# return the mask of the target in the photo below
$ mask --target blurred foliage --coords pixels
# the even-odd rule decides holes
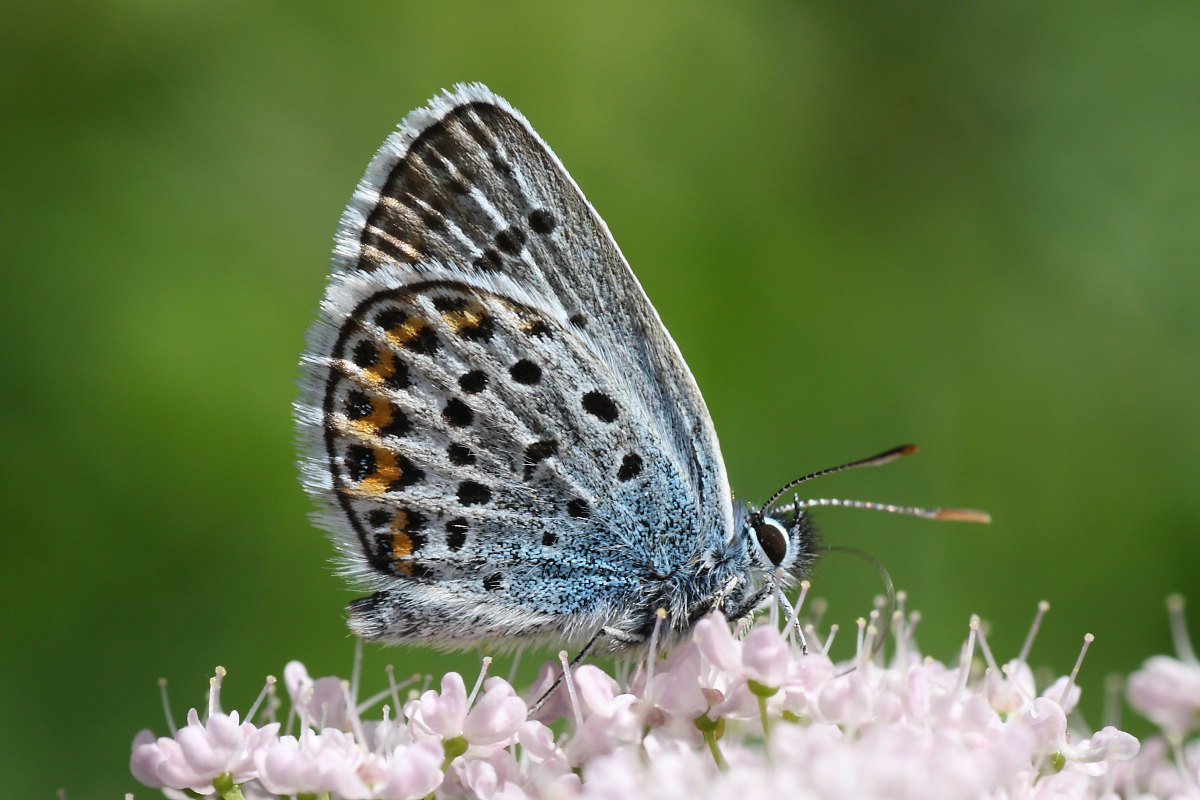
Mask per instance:
[[[1098,636],[1081,675],[1088,722],[1100,725],[1103,677],[1170,648],[1162,599],[1172,590],[1199,594],[1200,316],[1200,93],[1195,56],[1200,6],[1183,2],[1109,4],[776,2],[535,3],[89,2],[8,5],[0,15],[0,98],[5,176],[0,192],[6,287],[1,405],[7,521],[2,587],[7,630],[0,712],[11,730],[0,763],[11,796],[113,797],[137,788],[125,769],[130,739],[142,726],[164,731],[154,679],[169,676],[177,715],[200,699],[212,666],[228,667],[228,705],[245,707],[265,675],[300,657],[316,675],[347,672],[353,650],[341,617],[351,593],[327,568],[332,548],[309,524],[294,474],[290,410],[298,351],[321,292],[334,222],[372,152],[407,111],[456,80],[483,80],[527,113],[607,220],[696,374],[714,416],[734,485],[752,501],[796,475],[913,440],[925,454],[891,467],[836,476],[805,488],[816,495],[988,508],[991,527],[959,526],[832,509],[819,516],[828,541],[871,551],[923,612],[921,645],[943,659],[955,653],[973,611],[990,622],[992,648],[1003,658],[1016,653],[1039,599],[1054,604],[1032,659],[1067,671],[1085,631]],[[852,558],[829,556],[814,581],[843,630],[870,607],[879,579]],[[393,659],[401,672],[477,668],[477,656],[370,648],[367,674]]]

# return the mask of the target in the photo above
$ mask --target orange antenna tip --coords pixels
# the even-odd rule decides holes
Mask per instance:
[[[916,444],[907,444],[892,449],[880,454],[857,462],[853,462],[846,466],[850,467],[871,466],[882,466],[904,457],[915,454],[920,451]]]
[[[949,508],[937,509],[933,517],[934,519],[950,521],[982,523],[985,524],[991,522],[991,516],[987,513],[982,511],[971,509]]]

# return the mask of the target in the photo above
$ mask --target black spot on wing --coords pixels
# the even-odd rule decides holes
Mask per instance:
[[[584,395],[581,402],[582,408],[590,414],[607,423],[613,423],[619,415],[617,404],[610,396],[598,391],[591,391]]]

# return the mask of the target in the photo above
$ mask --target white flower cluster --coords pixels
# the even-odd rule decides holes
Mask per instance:
[[[873,626],[860,625],[857,658],[836,665],[819,645],[807,653],[773,624],[759,624],[739,640],[719,615],[701,620],[690,640],[659,660],[652,653],[622,682],[593,665],[579,666],[537,712],[502,678],[481,676],[470,693],[458,673],[446,674],[439,686],[402,701],[394,684],[379,720],[363,720],[346,683],[333,677],[313,681],[299,662],[289,663],[284,676],[299,734],[282,734],[278,721],[257,725],[219,709],[220,672],[211,684],[209,708],[203,721],[193,709],[186,725],[167,738],[143,731],[134,739],[131,767],[136,779],[173,797],[211,796],[225,798],[313,796],[334,799],[602,800],[765,797],[808,798],[1037,798],[1200,797],[1200,744],[1186,738],[1196,732],[1200,697],[1200,668],[1189,648],[1180,648],[1180,659],[1154,658],[1129,680],[1129,701],[1167,732],[1140,752],[1137,739],[1111,726],[1090,734],[1067,723],[1080,695],[1072,673],[1038,692],[1023,654],[1003,666],[996,665],[975,620],[958,664],[945,665],[916,652],[908,619],[896,615],[896,651],[887,665],[872,656]],[[528,697],[538,698],[561,672],[562,664],[546,664]],[[985,667],[971,668],[978,647]]]

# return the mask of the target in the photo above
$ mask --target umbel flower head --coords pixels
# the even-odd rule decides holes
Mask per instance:
[[[811,625],[805,628],[808,647],[797,642],[795,625],[780,630],[775,614],[765,615],[740,638],[718,614],[699,621],[691,638],[662,657],[652,649],[619,678],[590,663],[568,669],[565,680],[536,711],[530,708],[569,666],[565,656],[544,666],[536,683],[523,695],[500,677],[487,677],[489,658],[470,689],[462,676],[448,672],[436,687],[406,694],[392,681],[387,691],[360,704],[346,682],[333,678],[311,679],[298,661],[284,668],[290,702],[289,724],[253,722],[259,702],[243,717],[220,710],[221,671],[211,680],[207,713],[189,712],[187,725],[162,738],[143,730],[134,740],[130,767],[136,779],[173,797],[305,797],[403,800],[468,798],[472,800],[677,798],[727,800],[738,797],[835,798],[1035,798],[1200,797],[1200,742],[1194,738],[1200,713],[1200,666],[1184,635],[1177,638],[1178,658],[1154,657],[1128,681],[1129,702],[1165,730],[1140,752],[1136,738],[1110,725],[1093,732],[1081,727],[1072,713],[1079,699],[1075,669],[1046,686],[1036,686],[1027,659],[1037,622],[1019,656],[1001,665],[994,660],[977,619],[973,618],[957,663],[944,664],[918,653],[912,634],[918,615],[905,613],[893,614],[894,646],[886,659],[876,652],[877,625],[860,620],[855,658],[838,664],[827,656],[835,628],[822,642]],[[1182,631],[1182,601],[1172,599],[1176,632]],[[274,717],[278,703],[267,702],[268,716]],[[262,695],[273,699],[273,679]]]

